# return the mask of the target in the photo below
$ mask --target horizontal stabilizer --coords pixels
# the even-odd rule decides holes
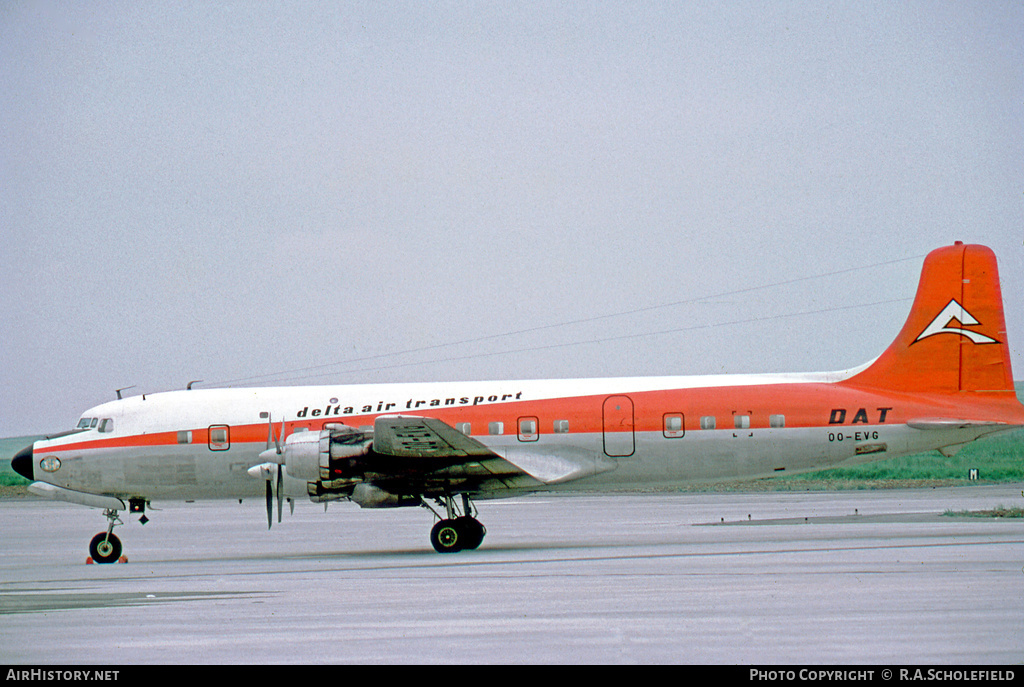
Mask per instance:
[[[1008,426],[1007,423],[948,418],[923,418],[908,421],[907,425],[913,429],[924,430],[959,429],[992,427],[996,428],[1004,426]]]

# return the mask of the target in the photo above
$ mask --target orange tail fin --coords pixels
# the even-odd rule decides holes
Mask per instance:
[[[915,301],[904,327],[889,348],[865,370],[849,379],[848,383],[899,391],[943,393],[966,392],[1013,392],[1012,374],[995,253],[986,246],[957,244],[934,250],[925,259]]]

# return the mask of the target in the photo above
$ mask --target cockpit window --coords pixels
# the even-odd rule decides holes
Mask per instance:
[[[109,418],[102,419],[98,418],[81,418],[75,429],[82,430],[96,428],[98,427],[98,432],[109,433],[113,431],[113,420]]]

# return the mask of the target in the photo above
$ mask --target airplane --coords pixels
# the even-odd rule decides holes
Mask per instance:
[[[34,442],[12,458],[13,470],[33,481],[28,490],[40,496],[103,509],[108,526],[90,542],[91,559],[100,564],[119,560],[123,546],[113,531],[122,510],[142,515],[151,501],[266,497],[268,527],[272,526],[275,499],[280,523],[283,500],[350,501],[364,508],[424,507],[435,514],[429,540],[436,552],[451,553],[479,548],[486,534],[476,502],[556,489],[650,488],[760,478],[845,466],[937,449],[948,456],[978,438],[1024,426],[1024,408],[1015,396],[996,260],[990,248],[958,242],[932,251],[925,259],[916,296],[904,326],[890,346],[875,360],[848,371],[819,373],[389,384],[254,388],[189,389],[119,398],[87,410],[73,431]]]

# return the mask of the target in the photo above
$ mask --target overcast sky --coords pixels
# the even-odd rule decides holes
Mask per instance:
[[[137,393],[230,383],[329,383],[840,370],[868,361],[888,346],[906,316],[926,252],[957,240],[990,245],[1000,259],[1015,377],[1024,377],[1024,9],[1020,2],[580,2],[452,3],[414,2],[0,2],[0,437],[70,429],[85,408],[114,398],[119,386]]]

